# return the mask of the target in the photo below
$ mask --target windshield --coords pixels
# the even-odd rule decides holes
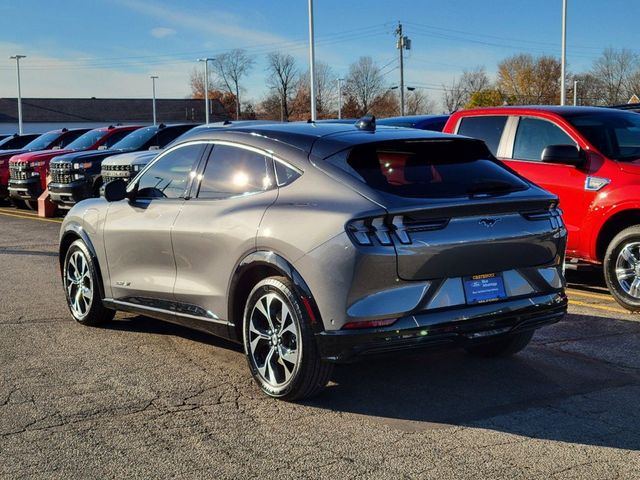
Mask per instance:
[[[620,161],[628,161],[640,159],[640,113],[603,109],[602,112],[592,112],[565,114],[564,117],[594,146],[604,155],[609,158]]]
[[[135,150],[142,148],[157,132],[157,127],[147,127],[134,131],[118,142],[110,148],[116,150],[118,149]]]
[[[484,144],[478,141],[454,140],[440,140],[400,141],[365,145],[356,147],[346,156],[341,153],[327,159],[328,162],[344,170],[369,186],[377,190],[403,197],[416,198],[431,198],[488,195],[497,195],[527,189],[528,185],[494,159]]]
[[[73,150],[82,150],[86,149],[90,147],[100,140],[106,133],[104,130],[90,130],[79,137],[72,142],[68,144],[65,148]]]
[[[26,145],[24,149],[31,150],[42,150],[46,149],[61,136],[60,132],[55,131],[53,132],[49,132],[41,135]]]

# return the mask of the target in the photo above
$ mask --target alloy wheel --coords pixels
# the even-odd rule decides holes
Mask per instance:
[[[624,292],[637,299],[640,299],[640,242],[632,242],[624,245],[618,254],[615,267],[615,273],[618,283]]]
[[[67,291],[68,301],[72,311],[77,318],[81,319],[85,317],[90,310],[93,297],[93,283],[88,261],[82,251],[78,250],[72,253],[68,260],[65,277],[65,286]]]
[[[274,293],[267,293],[258,299],[250,313],[249,326],[249,353],[258,373],[263,380],[273,387],[279,388],[288,383],[298,367],[301,351],[299,326],[294,318],[288,305],[280,296]]]

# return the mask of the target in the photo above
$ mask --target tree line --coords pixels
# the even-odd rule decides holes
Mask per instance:
[[[434,113],[438,111],[451,112],[464,108],[499,105],[558,104],[560,100],[560,61],[552,56],[544,55],[516,54],[499,61],[495,80],[489,76],[483,65],[465,71],[448,85],[442,85],[442,109],[421,89],[414,88],[405,92],[405,114],[410,115]],[[307,120],[310,116],[309,71],[299,65],[294,57],[288,53],[274,52],[267,55],[265,77],[267,92],[258,102],[240,101],[244,91],[242,84],[255,65],[255,59],[242,49],[236,49],[213,58],[210,65],[209,98],[220,100],[230,118],[245,119]],[[569,102],[573,96],[574,80],[577,81],[577,99],[579,105],[611,105],[625,103],[634,95],[640,95],[640,56],[631,50],[606,48],[593,63],[590,71],[568,74],[567,82]],[[351,64],[347,74],[341,83],[341,109],[343,118],[357,118],[368,113],[382,117],[398,115],[400,110],[397,87],[386,78],[387,72],[370,57],[364,56]],[[339,103],[339,80],[334,70],[326,63],[316,62],[316,98],[318,118],[337,118]],[[204,81],[202,69],[194,69],[191,75],[191,98],[204,98]]]

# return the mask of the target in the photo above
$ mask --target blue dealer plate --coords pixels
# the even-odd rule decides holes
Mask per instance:
[[[468,304],[484,303],[498,300],[506,298],[506,296],[503,279],[501,274],[488,274],[476,275],[469,277],[465,277],[463,281],[466,300]]]

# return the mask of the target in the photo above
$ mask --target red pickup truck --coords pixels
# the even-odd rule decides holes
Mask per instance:
[[[640,311],[640,113],[593,107],[524,106],[486,108],[458,111],[451,116],[443,131],[483,139],[495,156],[517,172],[542,187],[558,195],[569,235],[567,248],[568,266],[602,265],[606,282],[614,298],[623,306],[632,311]]]

